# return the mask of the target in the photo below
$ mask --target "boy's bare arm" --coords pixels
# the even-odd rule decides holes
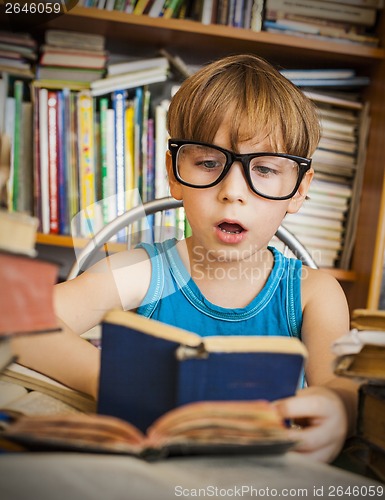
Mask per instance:
[[[302,335],[309,352],[309,358],[306,371],[307,381],[310,386],[322,386],[331,389],[338,394],[344,404],[348,419],[350,434],[355,430],[357,406],[358,385],[351,380],[336,376],[333,372],[335,356],[332,351],[331,347],[334,341],[349,332],[349,312],[345,296],[338,282],[328,274],[316,270],[314,277],[309,275],[309,283],[305,285],[305,297]]]
[[[290,434],[292,439],[298,442],[296,449],[313,459],[328,462],[332,461],[340,452],[348,435],[354,432],[356,421],[358,386],[351,381],[335,376],[333,372],[334,355],[331,350],[332,343],[349,330],[349,315],[345,297],[338,283],[330,276],[324,273],[305,269],[305,277],[302,288],[303,313],[302,338],[309,351],[309,355],[306,370],[306,376],[309,387],[299,391],[296,396],[278,401],[277,405],[282,415],[301,425],[301,429],[291,429]]]
[[[90,395],[96,398],[97,394],[100,363],[100,350],[71,331],[66,324],[61,323],[62,331],[54,333],[23,336],[12,339],[12,347],[19,363],[42,373],[72,388]]]
[[[74,280],[56,285],[54,299],[56,312],[63,329],[61,333],[43,334],[21,337],[13,340],[13,349],[20,363],[47,375],[71,387],[96,397],[97,393],[100,359],[100,351],[78,335],[99,324],[107,311],[117,308],[127,309],[137,307],[143,298],[150,283],[151,265],[146,253],[140,250],[113,255],[96,264],[85,273]]]
[[[120,252],[104,259],[93,266],[77,278],[60,284],[55,287],[55,306],[57,314],[70,328],[74,332],[79,334],[83,333],[99,323],[108,311],[115,308],[132,309],[137,307],[143,299],[149,286],[151,275],[151,264],[144,249],[131,251]]]

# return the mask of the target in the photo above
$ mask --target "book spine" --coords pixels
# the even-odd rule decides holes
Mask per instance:
[[[32,115],[33,117],[32,102],[23,102],[22,105],[21,137],[20,160],[20,174],[19,178],[20,182],[19,189],[19,196],[17,202],[18,211],[33,214],[33,155],[32,151],[33,123]]]
[[[235,5],[234,14],[232,24],[235,27],[242,27],[243,25],[243,19],[245,6],[243,0],[236,0]]]
[[[33,105],[33,129],[32,127],[33,135],[33,213],[39,221],[38,231],[42,231],[42,221],[41,198],[40,152],[40,139],[39,108],[39,89],[33,86],[32,89],[31,94]]]
[[[155,0],[149,11],[148,15],[151,17],[159,17],[161,14],[164,2],[164,0]]]
[[[134,171],[135,167],[134,161],[135,157],[135,136],[134,129],[135,131],[134,114],[134,105],[131,100],[127,105],[126,109],[125,120],[125,127],[126,133],[125,142],[126,152],[125,150],[126,170],[126,210],[128,210],[134,206],[134,202],[133,191],[135,187]]]
[[[148,127],[149,113],[150,99],[151,95],[149,90],[145,87],[143,94],[143,100],[142,123],[141,145],[142,167],[142,179],[143,183],[142,192],[142,198],[143,202],[149,201],[148,195],[149,191],[148,180],[148,156],[147,158],[148,150],[147,144],[148,138]]]
[[[69,234],[68,201],[68,191],[67,187],[68,183],[67,174],[68,173],[67,166],[67,157],[66,136],[68,136],[68,129],[66,107],[67,100],[65,94],[69,93],[67,88],[57,92],[58,108],[58,120],[57,124],[58,130],[58,182],[59,204],[59,230],[60,234]]]
[[[270,19],[270,12],[273,16],[278,11],[288,12],[316,18],[336,20],[369,26],[373,26],[376,20],[376,9],[371,9],[348,5],[343,5],[333,2],[324,2],[320,0],[266,0],[266,18]]]
[[[42,231],[44,234],[48,234],[50,230],[50,211],[49,188],[49,164],[48,157],[49,159],[48,144],[48,90],[43,88],[39,92],[39,156],[40,160],[39,164],[40,170],[40,183],[41,201]]]
[[[108,195],[109,197],[108,188],[108,175],[107,152],[107,120],[108,98],[101,98],[99,102],[100,118],[100,166],[101,186],[102,204],[103,222],[106,224],[108,221]]]
[[[133,14],[138,15],[142,15],[149,1],[150,0],[138,0],[136,3],[135,8],[134,6]]]
[[[359,394],[357,434],[368,442],[378,447],[385,453],[385,436],[384,432],[385,424],[385,387],[382,385],[375,385],[365,384],[360,387]]]
[[[92,236],[95,231],[95,173],[94,142],[93,102],[92,97],[88,91],[78,93],[78,130],[79,172],[80,198],[80,208],[82,213],[81,222],[81,228],[83,236]]]
[[[125,207],[125,118],[126,96],[126,92],[123,90],[118,90],[113,93],[112,98],[113,106],[115,113],[115,147],[116,179],[116,191],[117,213],[118,216],[125,212]]]
[[[69,132],[66,137],[67,141],[67,146],[69,153],[68,176],[68,208],[69,212],[68,216],[71,224],[73,219],[80,209],[79,190],[79,164],[78,151],[77,118],[77,94],[73,92],[70,92],[69,97]]]
[[[384,1],[382,0],[338,0],[338,3],[343,4],[353,5],[363,7],[367,7],[371,8],[382,9],[384,6]]]
[[[10,205],[14,211],[18,211],[18,204],[20,185],[21,180],[20,177],[20,159],[21,137],[23,90],[23,81],[17,80],[14,84],[15,110],[14,123],[13,150],[13,168],[10,177],[12,180],[11,201]]]
[[[167,131],[166,125],[167,113],[169,102],[165,100],[156,106],[155,115],[155,132],[156,136],[155,140],[156,148],[155,183],[155,198],[161,198],[166,196],[169,194],[167,182],[167,177],[165,165],[165,156],[168,148],[167,141]]]
[[[134,121],[135,125],[134,136],[135,148],[134,146],[135,156],[135,186],[138,190],[138,193],[141,198],[142,195],[142,185],[143,187],[142,176],[143,168],[142,161],[142,157],[141,142],[143,122],[143,87],[137,87],[135,92],[134,109]],[[141,200],[136,200],[137,204]]]
[[[5,114],[6,100],[8,95],[9,85],[9,74],[4,71],[1,72],[0,87],[0,134],[3,134],[5,131],[5,126],[6,112]]]
[[[48,140],[49,182],[49,196],[50,218],[50,233],[59,233],[59,206],[58,183],[58,129],[57,125],[58,119],[58,106],[57,91],[48,91]]]

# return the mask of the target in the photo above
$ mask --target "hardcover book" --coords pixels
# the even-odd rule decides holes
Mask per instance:
[[[98,413],[118,417],[131,423],[143,431],[164,414],[177,407],[199,401],[222,401],[275,400],[293,395],[301,382],[302,371],[306,353],[305,347],[298,339],[282,337],[240,336],[204,337],[125,311],[112,311],[106,315],[102,325],[101,367],[99,388]]]

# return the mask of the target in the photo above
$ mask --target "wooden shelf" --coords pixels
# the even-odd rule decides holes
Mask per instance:
[[[62,235],[48,234],[38,233],[36,240],[36,243],[39,245],[51,246],[65,248],[75,248],[80,249],[86,246],[90,241],[90,239],[84,238],[74,238],[71,236],[66,235]],[[108,245],[108,251],[113,253],[114,252],[125,250],[127,247],[122,243],[109,242]]]
[[[154,18],[144,15],[136,15],[93,8],[76,7],[64,16],[60,16],[39,27],[44,30],[48,28],[65,29],[70,25],[72,30],[101,34],[110,39],[134,41],[137,46],[149,46],[157,48],[163,48],[200,51],[205,55],[214,53],[218,55],[239,52],[257,51],[262,56],[285,64],[298,63],[298,56],[300,50],[301,64],[321,65],[327,61],[328,67],[342,65],[366,66],[385,58],[385,49],[377,48],[350,43],[334,42],[281,34],[274,34],[262,31],[256,32],[251,30],[221,25],[204,25],[196,21],[177,19]]]

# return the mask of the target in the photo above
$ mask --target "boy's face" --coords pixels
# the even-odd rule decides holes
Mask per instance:
[[[209,188],[198,189],[185,186],[176,181],[172,172],[171,157],[167,154],[167,165],[172,196],[183,201],[186,214],[192,230],[193,245],[198,246],[214,255],[216,251],[223,258],[227,253],[230,260],[248,258],[257,251],[265,249],[281,223],[286,213],[293,213],[299,210],[306,196],[314,172],[309,171],[305,176],[296,194],[290,200],[271,200],[260,197],[253,192],[248,186],[241,163],[235,162],[225,178],[218,184]],[[261,140],[257,137],[251,140],[238,144],[239,154],[258,152],[275,152],[267,138]],[[218,130],[213,142],[217,146],[230,149],[228,128],[224,123]]]

